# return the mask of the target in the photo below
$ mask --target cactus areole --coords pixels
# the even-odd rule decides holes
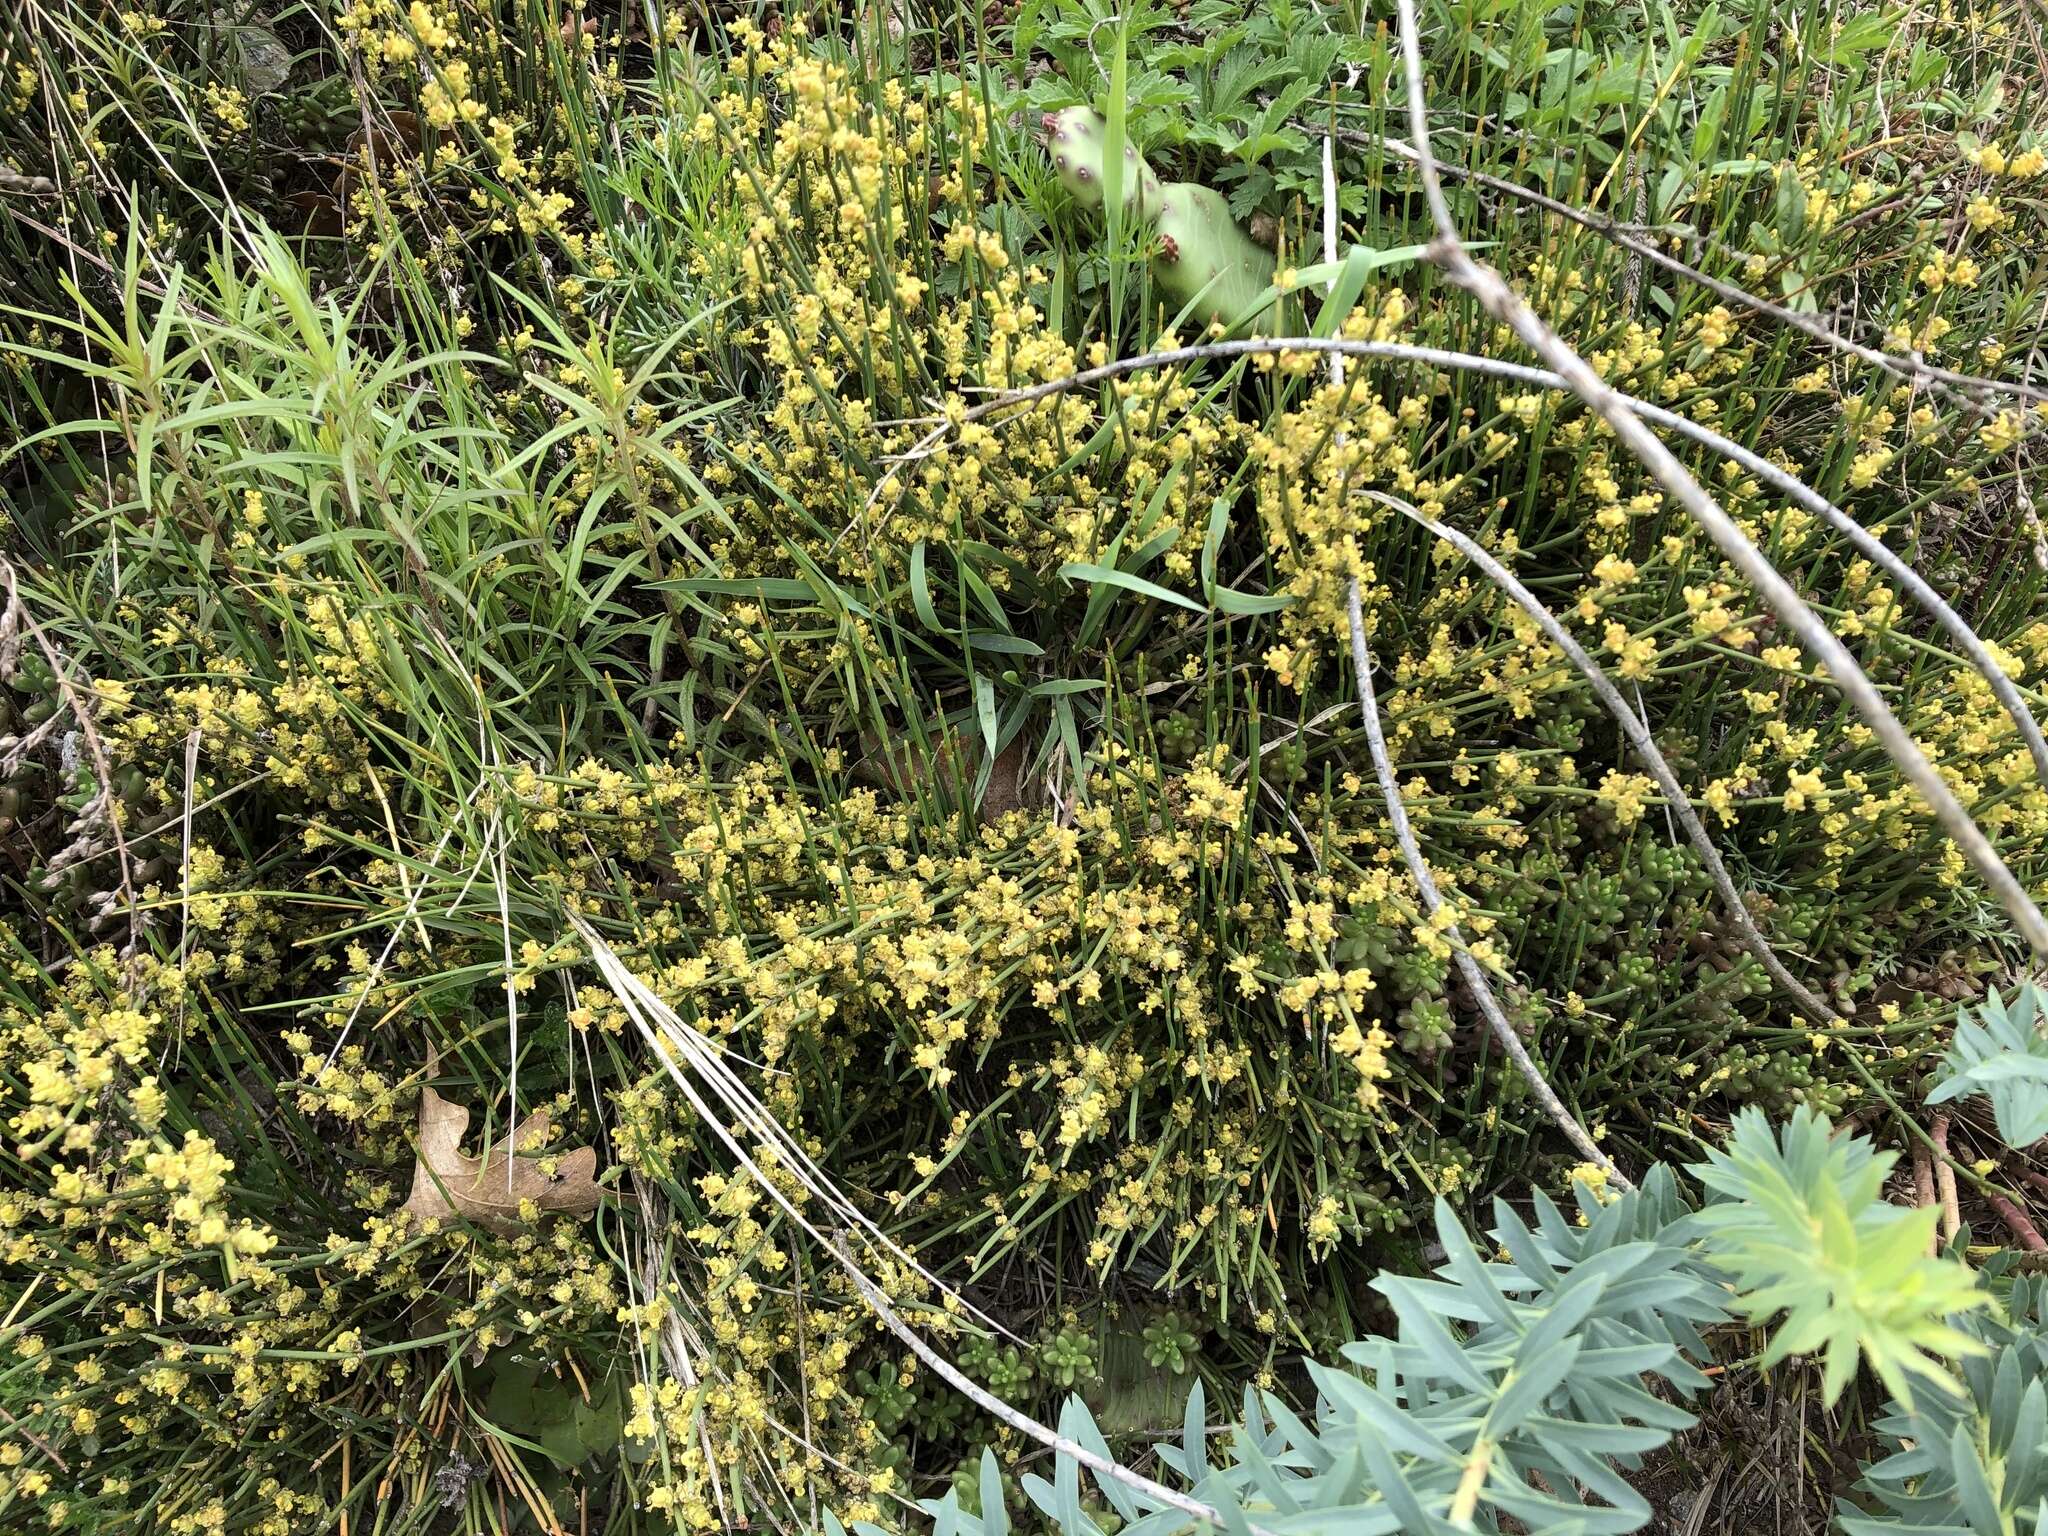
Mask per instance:
[[[1163,293],[1207,322],[1241,330],[1253,328],[1271,309],[1269,294],[1275,260],[1232,220],[1225,198],[1211,188],[1192,182],[1161,182],[1133,145],[1125,145],[1122,201],[1127,215],[1150,231],[1152,277]],[[1083,105],[1044,115],[1041,124],[1047,149],[1060,180],[1081,208],[1103,207],[1106,124],[1100,115]]]

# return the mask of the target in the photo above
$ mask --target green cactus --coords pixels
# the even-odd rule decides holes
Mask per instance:
[[[1126,145],[1122,198],[1127,213],[1151,229],[1153,281],[1179,306],[1195,305],[1195,313],[1206,321],[1247,326],[1264,318],[1272,306],[1259,304],[1273,280],[1275,259],[1235,223],[1222,196],[1210,188],[1187,182],[1161,182],[1132,145]],[[1060,179],[1081,206],[1098,209],[1104,202],[1103,171],[1106,124],[1092,109],[1076,105],[1041,119],[1047,146]]]
[[[1308,776],[1308,755],[1306,746],[1298,739],[1283,743],[1265,756],[1261,768],[1261,778],[1282,787],[1293,787],[1304,783]]]
[[[1007,1400],[1023,1393],[1028,1387],[1035,1371],[1032,1361],[1012,1347],[1005,1350],[992,1365],[988,1373],[987,1382],[991,1389]]]
[[[1274,279],[1274,260],[1231,219],[1225,199],[1212,189],[1191,183],[1167,183],[1161,189],[1156,225],[1157,248],[1151,266],[1156,283],[1182,305],[1197,304],[1197,314],[1226,323],[1242,317],[1245,324],[1255,323],[1271,309],[1259,303]]]
[[[876,1471],[889,1471],[897,1474],[899,1482],[908,1481],[913,1465],[910,1446],[907,1440],[901,1437],[891,1439],[874,1452],[872,1459]]]
[[[1081,208],[1101,209],[1105,200],[1103,173],[1107,125],[1100,115],[1082,105],[1043,115],[1042,122],[1046,145],[1060,180]],[[1131,144],[1124,147],[1125,171],[1121,196],[1126,210],[1148,224],[1154,221],[1162,188],[1155,174]]]

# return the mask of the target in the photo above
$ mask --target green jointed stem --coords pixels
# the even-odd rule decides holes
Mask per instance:
[[[1268,313],[1271,304],[1260,304],[1273,280],[1274,259],[1233,221],[1223,196],[1199,183],[1161,182],[1133,147],[1126,145],[1123,202],[1128,213],[1152,228],[1154,281],[1178,306],[1191,306],[1203,321],[1248,326]],[[1060,179],[1081,206],[1095,209],[1103,205],[1103,160],[1107,125],[1091,108],[1076,105],[1042,119],[1047,148]]]

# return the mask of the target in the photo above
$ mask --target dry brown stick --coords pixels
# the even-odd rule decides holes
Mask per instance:
[[[1604,670],[1541,601],[1500,562],[1468,535],[1429,518],[1399,497],[1368,488],[1364,494],[1398,510],[1459,551],[1526,612],[1550,641],[1571,661],[1618,724],[1634,752],[1656,782],[1673,816],[1677,819],[1747,948],[1799,1005],[1826,1020],[1839,1019],[1839,1012],[1791,974],[1756,924],[1706,828],[1641,714],[1630,706]]]
[[[688,1390],[694,1391],[701,1381],[691,1359],[692,1349],[703,1354],[703,1348],[682,1318],[678,1303],[664,1296],[661,1267],[657,1261],[657,1248],[666,1241],[671,1222],[665,1201],[654,1186],[637,1171],[629,1173],[630,1185],[643,1218],[641,1279],[649,1295],[664,1300],[665,1307],[657,1343],[664,1365]],[[707,1470],[719,1466],[706,1419],[696,1414],[699,1442]],[[712,1475],[710,1480],[722,1522],[731,1526],[722,1480]]]
[[[1525,611],[1584,675],[1664,794],[1668,806],[1679,821],[1746,947],[1778,985],[1819,1019],[1846,1025],[1847,1021],[1834,1006],[1792,975],[1755,922],[1707,831],[1642,717],[1630,707],[1607,675],[1552,614],[1503,565],[1468,536],[1430,519],[1399,498],[1374,490],[1363,493],[1397,509],[1464,554]],[[1914,1144],[1916,1177],[1923,1189],[1922,1205],[1935,1203],[1934,1177],[1925,1145]],[[1949,1205],[1954,1205],[1955,1168],[1943,1144],[1941,1171],[1950,1191]],[[1988,1197],[1998,1193],[1987,1183],[1982,1186]],[[2016,1235],[2025,1236],[2009,1219]]]
[[[1496,272],[1471,258],[1460,240],[1429,149],[1418,27],[1413,0],[1398,0],[1410,122],[1425,192],[1439,234],[1430,249],[1431,259],[1533,350],[1592,406],[1645,466],[1703,527],[1828,670],[1993,889],[2038,953],[2048,953],[2048,924],[2013,874],[1951,794],[1854,659],[1685,468],[1575,353],[1530,310]],[[1956,1207],[1954,1171],[1946,1149],[1947,1115],[1937,1118],[1935,1141],[1941,1160],[1935,1171],[1950,1237],[1960,1223]],[[1787,974],[1758,934],[1752,947],[1781,983],[1791,981],[1795,996],[1814,996]],[[1362,645],[1354,583],[1352,624],[1355,651]]]
[[[15,1429],[36,1449],[60,1470],[68,1475],[70,1469],[64,1461],[44,1439],[20,1424],[19,1420],[4,1408],[0,1408],[0,1418],[4,1418],[9,1426]]]
[[[132,964],[140,958],[142,937],[140,907],[133,879],[132,861],[122,825],[112,766],[96,728],[92,713],[69,676],[68,665],[25,604],[20,601],[18,576],[12,563],[0,555],[0,587],[4,587],[9,610],[18,610],[21,622],[36,643],[52,673],[63,699],[76,721],[99,778],[107,818],[117,852],[120,886],[126,905],[129,930],[128,961]]]
[[[1949,1149],[1950,1115],[1946,1110],[1935,1113],[1929,1131],[1935,1154],[1934,1174],[1942,1213],[1941,1230],[1944,1241],[1952,1241],[1960,1229],[1961,1223],[1956,1179]]]
[[[580,914],[571,909],[566,916],[628,1014],[658,1052],[661,1063],[692,1109],[760,1189],[802,1230],[829,1252],[885,1327],[898,1336],[925,1365],[982,1409],[1014,1429],[1106,1477],[1215,1527],[1224,1523],[1215,1508],[1147,1478],[1093,1452],[1026,1415],[966,1377],[907,1325],[882,1289],[850,1254],[851,1236],[888,1253],[925,1279],[967,1314],[992,1322],[918,1265],[816,1171],[808,1155],[751,1095],[735,1096],[736,1080],[675,1013],[633,973]],[[778,1152],[784,1167],[819,1198],[820,1206],[861,1225],[826,1234],[762,1167],[734,1129],[706,1103],[694,1078],[697,1073],[727,1109],[736,1110],[744,1128]],[[1258,1525],[1250,1526],[1254,1536],[1273,1536]],[[659,1048],[664,1039],[678,1047],[673,1052]]]
[[[1994,1189],[1985,1189],[1984,1194],[1987,1202],[2005,1223],[2022,1248],[2029,1252],[2048,1253],[2048,1243],[2030,1219],[2014,1200]]]
[[[2035,1190],[2048,1195],[2048,1175],[2029,1167],[2021,1166],[2006,1170]]]
[[[1937,1200],[1933,1159],[1927,1146],[1917,1141],[1911,1146],[1916,1207],[1924,1209],[1935,1206]],[[1931,1229],[1927,1240],[1930,1257],[1939,1253],[1939,1235]]]
[[[1747,308],[1901,378],[1920,379],[1940,386],[1974,412],[1989,413],[1978,396],[1987,393],[2048,402],[2048,388],[1958,372],[1928,362],[1918,352],[1896,353],[1860,342],[1819,320],[1714,276],[1668,252],[1612,219],[1574,206],[1535,189],[1446,161],[1437,161],[1438,173],[1486,187],[1571,221],[1634,254],[1707,289],[1721,299]],[[1419,164],[1417,147],[1400,139],[1352,129],[1336,129],[1338,138],[1379,148]]]
[[[745,1171],[799,1228],[821,1242],[827,1241],[813,1220],[766,1174],[737,1131],[705,1101],[700,1085],[826,1210],[863,1235],[863,1240],[950,1297],[965,1315],[1016,1341],[1016,1336],[938,1279],[858,1206],[728,1065],[728,1060],[747,1062],[703,1037],[633,971],[573,908],[566,915],[611,988],[701,1122],[708,1126]]]

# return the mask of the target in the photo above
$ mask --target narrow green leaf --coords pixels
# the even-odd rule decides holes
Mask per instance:
[[[1204,612],[1202,606],[1194,601],[1157,584],[1129,573],[1100,566],[1077,562],[1069,562],[1059,567],[1059,575],[1068,580],[1116,587],[1173,604],[1197,613]]]

